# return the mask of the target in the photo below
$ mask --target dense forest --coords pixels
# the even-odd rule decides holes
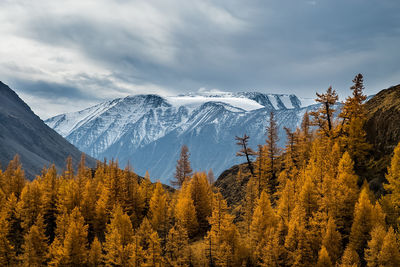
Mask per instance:
[[[84,156],[75,172],[69,158],[64,171],[59,174],[54,166],[45,169],[32,181],[26,180],[17,156],[0,175],[0,266],[246,266],[400,266],[399,237],[400,197],[400,143],[396,148],[387,172],[384,192],[372,192],[366,179],[376,166],[373,157],[373,148],[367,141],[364,127],[366,115],[363,78],[360,73],[353,81],[352,93],[338,110],[338,96],[331,86],[325,93],[317,94],[317,101],[321,103],[320,110],[305,114],[300,128],[294,131],[287,130],[287,146],[281,150],[277,145],[277,127],[272,113],[266,131],[266,143],[253,150],[248,145],[249,136],[237,137],[238,155],[245,158],[248,166],[238,173],[237,180],[247,175],[251,177],[246,185],[246,195],[232,210],[213,182],[213,173],[192,173],[187,147],[183,146],[181,156],[177,164],[173,188],[157,183],[151,183],[149,176],[139,178],[129,166],[122,171],[117,162],[98,162],[96,169],[86,168]]]

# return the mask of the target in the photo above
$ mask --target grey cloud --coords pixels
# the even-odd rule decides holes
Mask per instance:
[[[51,100],[51,99],[64,98],[70,98],[71,100],[78,99],[90,99],[94,96],[89,92],[85,92],[75,87],[64,84],[51,83],[44,81],[35,81],[17,80],[15,81],[11,81],[12,86],[19,92],[27,94],[31,94],[37,97],[43,98]]]
[[[27,18],[20,23],[20,30],[17,34],[46,45],[69,49],[81,55],[82,62],[89,62],[108,72],[106,76],[87,72],[64,77],[65,84],[51,84],[25,85],[32,95],[40,96],[44,94],[78,97],[85,99],[96,98],[96,88],[105,87],[118,95],[131,93],[130,89],[120,87],[116,81],[139,86],[153,85],[175,92],[194,91],[201,87],[235,91],[251,90],[293,93],[310,96],[332,85],[342,94],[347,94],[352,79],[359,71],[365,75],[367,92],[374,93],[385,85],[399,83],[400,55],[397,50],[400,45],[400,2],[396,0],[323,0],[309,1],[305,0],[269,1],[262,0],[248,1],[203,1],[199,2],[177,1],[99,1],[97,10],[81,10],[65,5],[65,11],[44,10]],[[55,57],[62,66],[65,59]],[[66,90],[63,86],[76,88]],[[44,5],[50,2],[40,1]]]
[[[3,81],[17,92],[24,101],[32,108],[35,113],[43,119],[45,119],[58,114],[70,111],[76,111],[85,108],[89,105],[92,105],[102,100],[96,97],[96,95],[91,92],[86,92],[76,87],[63,84],[60,84],[43,81],[35,81],[15,79],[10,80],[8,79]]]

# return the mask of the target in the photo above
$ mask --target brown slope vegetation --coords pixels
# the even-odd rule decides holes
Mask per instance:
[[[376,186],[380,184],[384,181],[384,175],[394,149],[400,140],[400,85],[397,85],[381,91],[366,103],[366,108],[368,112],[365,126],[368,142],[374,145],[373,154],[376,163],[376,172],[372,180],[372,185]]]
[[[367,102],[366,106],[368,113],[368,120],[365,127],[367,131],[369,142],[373,144],[377,153],[384,155],[390,154],[393,152],[394,148],[400,140],[400,84],[381,91]]]
[[[226,200],[229,206],[232,207],[238,204],[245,196],[245,189],[250,177],[250,172],[247,163],[244,163],[239,165],[235,165],[229,169],[224,171],[218,178],[218,180],[214,184],[219,190]],[[239,169],[242,173],[241,177],[238,177]]]

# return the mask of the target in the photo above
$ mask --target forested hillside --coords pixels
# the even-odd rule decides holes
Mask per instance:
[[[192,173],[187,148],[183,147],[176,169],[175,179],[176,190],[166,190],[160,182],[152,184],[148,176],[141,180],[131,169],[121,170],[116,162],[99,162],[95,171],[87,168],[83,157],[76,173],[68,159],[64,172],[58,174],[54,166],[43,170],[33,182],[26,181],[17,157],[0,175],[0,266],[30,266],[221,266],[400,266],[399,240],[400,196],[400,144],[396,147],[387,171],[383,194],[373,194],[364,175],[376,167],[371,157],[374,147],[368,143],[364,126],[367,120],[362,74],[353,79],[352,95],[347,98],[338,117],[334,119],[333,115],[338,96],[332,88],[316,97],[321,109],[305,115],[301,127],[294,131],[287,130],[288,142],[282,151],[277,145],[277,128],[273,115],[269,116],[265,144],[260,144],[256,152],[247,147],[249,136],[237,137],[239,155],[250,160],[238,167],[237,182],[246,187],[243,199],[238,199],[234,206],[229,206],[213,180],[212,173]]]

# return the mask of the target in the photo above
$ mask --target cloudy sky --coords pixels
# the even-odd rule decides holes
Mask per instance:
[[[160,0],[143,1],[127,0],[0,0],[0,79],[14,89],[32,108],[43,119],[56,114],[78,110],[108,99],[139,93],[158,93],[164,95],[215,89],[226,91],[257,91],[275,93],[293,93],[300,96],[313,97],[316,91],[324,91],[330,84],[343,96],[348,94],[352,79],[359,71],[365,75],[366,93],[371,94],[400,82],[400,0],[216,0],[212,1]]]

